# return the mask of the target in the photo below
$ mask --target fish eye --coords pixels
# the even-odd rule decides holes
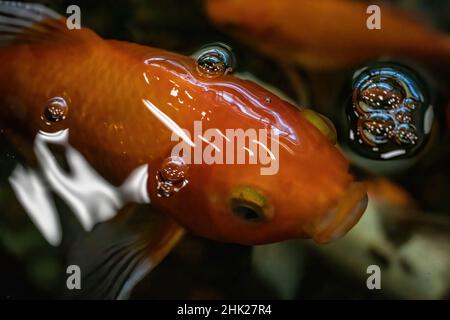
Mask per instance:
[[[313,125],[322,133],[328,138],[331,143],[336,144],[337,138],[337,133],[335,128],[333,124],[329,119],[322,115],[310,109],[304,109],[301,111],[303,116],[307,121]]]
[[[210,78],[218,77],[218,76],[227,74],[233,72],[235,65],[235,58],[233,53],[231,47],[223,43],[218,42],[210,44],[204,46],[197,51],[193,56],[196,60],[197,70],[200,74]]]
[[[231,194],[230,201],[230,205],[232,213],[239,218],[243,220],[248,222],[259,223],[270,221],[273,217],[273,209],[269,203],[267,199],[262,192],[251,187],[244,186],[246,187],[239,187],[233,190]]]

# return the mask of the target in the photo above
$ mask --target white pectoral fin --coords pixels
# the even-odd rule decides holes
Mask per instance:
[[[68,129],[53,133],[38,132],[34,144],[34,151],[43,176],[38,175],[35,171],[18,166],[9,180],[17,196],[38,228],[51,245],[60,245],[62,236],[60,217],[64,221],[64,216],[59,217],[49,190],[53,191],[71,208],[83,227],[76,231],[76,235],[69,245],[68,263],[79,266],[81,272],[81,289],[67,294],[74,294],[81,298],[104,299],[124,299],[128,298],[136,284],[144,278],[172,249],[184,233],[184,229],[168,217],[149,205],[150,199],[147,192],[148,166],[143,164],[132,172],[120,187],[113,186],[93,168],[81,152],[72,147],[68,141]],[[48,144],[56,144],[64,147],[66,162],[70,170],[64,170],[51,150]],[[74,227],[69,224],[64,227]],[[137,206],[129,203],[141,204]]]
[[[32,170],[27,170],[20,165],[18,165],[13,172],[9,179],[9,181],[17,197],[20,201],[31,219],[44,237],[51,245],[56,246],[60,244],[62,238],[60,221],[52,198],[48,191],[46,186],[36,172]]]
[[[130,202],[141,203],[146,204],[151,202],[150,198],[147,191],[148,169],[148,165],[141,165],[131,172],[120,188],[120,190],[124,202]]]
[[[148,165],[141,165],[133,171],[119,188],[114,186],[98,173],[81,153],[70,145],[68,141],[70,130],[66,129],[54,133],[38,132],[34,142],[34,151],[43,176],[39,176],[34,172],[18,166],[10,179],[17,196],[29,213],[33,220],[52,245],[58,244],[61,240],[61,231],[54,226],[59,226],[59,220],[49,190],[51,190],[56,194],[70,207],[85,231],[91,231],[96,224],[104,222],[114,218],[121,209],[128,203],[146,204],[151,202],[147,191]],[[69,171],[63,168],[50,148],[50,144],[59,145],[63,147],[65,151],[64,155]],[[44,177],[47,183],[43,184]]]
[[[64,130],[50,135],[39,132],[35,140],[35,153],[43,173],[53,190],[57,194],[67,203],[79,220],[86,231],[90,231],[98,223],[106,221],[113,218],[117,212],[124,204],[121,194],[121,190],[112,185],[101,176],[98,173],[90,164],[81,153],[71,146],[68,142],[68,130]],[[65,148],[65,157],[71,172],[66,172],[59,164],[48,145],[49,143],[58,144]]]
[[[38,133],[35,140],[35,153],[43,173],[54,191],[69,205],[80,221],[86,231],[90,231],[98,223],[111,220],[124,205],[131,202],[138,203],[151,203],[147,191],[148,165],[141,165],[133,171],[119,188],[112,185],[95,170],[82,154],[68,143],[69,130],[64,130],[54,134]],[[65,157],[71,173],[66,172],[58,163],[48,145],[49,143],[58,144],[65,148]]]

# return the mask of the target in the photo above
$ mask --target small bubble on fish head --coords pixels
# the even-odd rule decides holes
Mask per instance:
[[[54,97],[49,100],[47,106],[45,107],[42,115],[42,119],[46,122],[47,125],[51,125],[53,123],[60,122],[66,119],[68,114],[69,108],[67,102],[64,98],[60,97]]]
[[[352,149],[364,157],[381,160],[396,157],[411,157],[423,146],[428,139],[428,133],[426,129],[426,111],[432,107],[429,101],[430,95],[421,79],[411,69],[392,63],[378,63],[357,71],[353,77],[352,93],[350,101],[346,106],[346,117],[348,121],[349,137],[348,143]]]
[[[194,54],[196,61],[197,70],[201,76],[205,76],[209,78],[213,78],[221,76],[230,73],[234,70],[235,66],[235,59],[231,49],[228,45],[221,43],[212,43],[214,44],[207,45],[201,48],[198,52]]]
[[[181,157],[173,156],[165,159],[162,164],[160,169],[157,170],[156,179],[157,185],[156,189],[158,197],[170,197],[174,193],[180,190],[188,184],[188,173],[189,167],[184,161]]]

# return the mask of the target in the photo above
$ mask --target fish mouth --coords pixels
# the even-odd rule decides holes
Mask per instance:
[[[321,244],[327,243],[343,236],[359,221],[367,206],[368,201],[366,185],[362,182],[353,182],[349,187],[343,197],[339,201],[336,206],[324,214],[312,237],[315,242]]]

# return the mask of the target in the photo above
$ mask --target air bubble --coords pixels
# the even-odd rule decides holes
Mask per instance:
[[[157,185],[156,189],[158,197],[169,197],[175,193],[179,191],[189,183],[187,178],[189,167],[184,161],[181,157],[172,156],[164,160],[161,167],[157,172],[156,177]]]
[[[398,144],[405,145],[415,144],[418,139],[414,126],[409,124],[403,124],[399,126],[398,127],[395,136],[396,141]]]
[[[199,50],[199,52],[195,54],[196,60],[197,70],[200,74],[209,78],[213,78],[221,76],[226,74],[232,72],[234,68],[235,60],[232,52],[230,47],[225,44],[221,43],[216,43],[214,44],[208,45]]]
[[[410,123],[412,120],[411,112],[409,111],[411,110],[406,107],[402,106],[395,110],[394,116],[395,114],[395,119],[400,123]]]
[[[55,97],[50,99],[43,112],[42,118],[45,122],[48,125],[59,122],[64,121],[67,117],[69,109],[68,105],[65,99],[61,97]]]
[[[414,110],[418,108],[420,104],[420,103],[412,98],[407,98],[403,100],[403,105],[412,110]]]
[[[387,143],[388,141],[393,135],[395,124],[394,120],[388,115],[380,113],[370,115],[367,119],[360,121],[360,124],[358,128],[364,142],[372,146],[374,146]]]
[[[361,113],[378,110],[388,110],[393,109],[400,105],[404,97],[404,93],[400,85],[393,79],[386,77],[377,77],[355,88],[356,92],[354,99],[354,103],[358,106]]]

